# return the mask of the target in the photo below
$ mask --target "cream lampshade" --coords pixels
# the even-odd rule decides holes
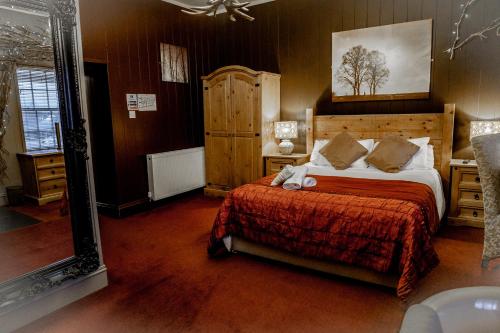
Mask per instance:
[[[471,121],[470,128],[470,136],[471,140],[474,137],[484,135],[500,133],[500,121]]]
[[[275,137],[282,140],[279,146],[279,150],[281,154],[285,155],[289,155],[293,153],[294,146],[290,139],[294,139],[298,137],[297,122],[295,121],[287,121],[283,122],[275,122]]]

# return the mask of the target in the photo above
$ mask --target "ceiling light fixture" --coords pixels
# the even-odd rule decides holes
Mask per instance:
[[[249,21],[254,21],[254,18],[247,14],[249,11],[248,7],[250,3],[248,2],[239,2],[239,0],[209,0],[206,6],[199,6],[191,7],[185,10],[183,8],[182,12],[192,15],[209,15],[213,14],[215,16],[219,7],[224,6],[228,14],[231,21],[235,22],[237,17],[241,17]]]

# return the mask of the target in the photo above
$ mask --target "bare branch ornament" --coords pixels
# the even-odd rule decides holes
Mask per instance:
[[[457,51],[463,47],[468,43],[474,39],[479,38],[480,40],[484,40],[488,38],[486,33],[493,30],[496,30],[496,36],[500,36],[500,17],[497,18],[491,21],[489,25],[483,27],[478,31],[471,34],[465,38],[461,38],[460,29],[463,21],[469,17],[468,11],[470,7],[480,0],[467,0],[466,3],[461,5],[462,9],[458,20],[455,24],[455,29],[454,27],[453,33],[455,37],[451,47],[444,51],[450,55],[450,60],[453,60]]]

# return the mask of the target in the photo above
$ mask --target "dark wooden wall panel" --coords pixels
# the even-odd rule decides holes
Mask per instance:
[[[179,8],[157,0],[89,0],[80,2],[85,60],[108,63],[115,154],[118,204],[144,199],[147,193],[145,154],[203,145],[203,102],[200,76],[226,65],[243,65],[254,69],[281,73],[281,91],[282,119],[303,121],[306,107],[315,107],[317,114],[351,114],[441,112],[444,103],[457,103],[454,151],[454,157],[472,157],[468,136],[470,120],[500,118],[500,99],[496,96],[500,90],[500,45],[498,38],[493,36],[484,41],[474,40],[451,61],[444,52],[453,39],[452,28],[458,14],[461,0],[278,0],[250,8],[255,22],[230,22],[225,14],[214,17],[192,17],[181,13]],[[391,101],[349,103],[331,103],[331,32],[433,18],[433,58],[431,80],[431,98],[427,100]],[[189,51],[190,84],[161,83],[159,48],[160,41],[187,47]],[[125,97],[126,92],[157,93],[159,112],[139,113],[137,119],[128,119]],[[500,12],[500,0],[484,0],[475,5],[464,27],[464,33],[470,32],[497,17]],[[297,142],[297,149],[305,149],[304,138]]]
[[[181,13],[179,8],[158,0],[95,0],[80,2],[84,61],[107,63],[108,71],[114,151],[108,157],[116,166],[116,198],[105,203],[121,207],[147,199],[147,183],[146,154],[169,151],[199,146],[203,145],[203,107],[200,77],[217,68],[216,58],[211,54],[215,49],[211,46],[214,39],[211,30],[213,19],[201,17],[192,17]],[[160,49],[160,42],[168,43],[188,48],[190,75],[188,84],[161,82]],[[158,112],[137,112],[137,119],[129,119],[126,104],[125,93],[153,93],[157,95]]]
[[[469,141],[469,120],[500,118],[500,100],[497,96],[500,89],[500,54],[500,42],[493,32],[486,41],[475,40],[457,53],[456,60],[450,61],[444,52],[453,40],[452,27],[457,18],[462,0],[310,0],[279,0],[250,8],[257,21],[252,23],[252,39],[246,47],[237,47],[226,38],[220,37],[218,45],[224,45],[225,55],[217,65],[238,64],[244,54],[254,56],[244,64],[257,70],[274,70],[266,62],[251,60],[269,57],[269,50],[276,50],[279,71],[282,75],[282,118],[292,120],[303,120],[305,107],[315,107],[317,114],[349,114],[442,112],[444,103],[457,103],[454,149],[454,158],[473,158]],[[331,32],[433,18],[433,59],[431,77],[431,98],[427,100],[390,101],[347,103],[332,103],[330,98],[331,88]],[[475,31],[500,15],[500,0],[482,0],[471,9],[471,15],[464,25],[463,33]],[[248,23],[232,23],[220,15],[218,28],[222,31],[235,29]],[[278,26],[278,37],[266,33]],[[299,139],[297,149],[304,149],[304,139]],[[274,48],[268,48],[269,41]]]

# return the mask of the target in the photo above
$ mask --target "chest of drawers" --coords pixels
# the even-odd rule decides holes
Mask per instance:
[[[24,191],[25,196],[41,205],[57,200],[61,199],[66,188],[66,180],[64,158],[63,152],[55,150],[42,151],[22,153],[16,154],[20,165]]]
[[[452,160],[451,164],[452,172],[450,207],[448,221],[450,225],[458,225],[484,228],[484,215],[483,196],[481,188],[480,179],[475,161],[469,161],[465,164],[463,160]]]

